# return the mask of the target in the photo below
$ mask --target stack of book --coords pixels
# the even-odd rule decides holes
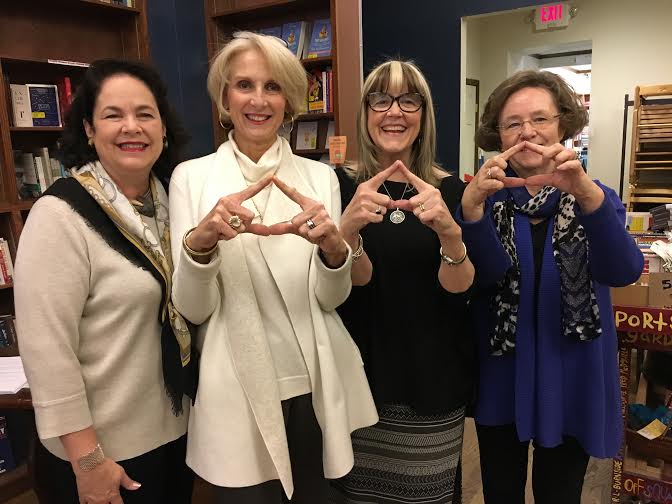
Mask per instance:
[[[265,28],[259,30],[260,33],[277,37],[285,41],[289,49],[300,59],[310,59],[331,56],[332,39],[331,28],[331,23],[329,19],[313,20],[311,32],[310,22],[304,21],[298,21],[286,23],[281,26],[273,26]]]
[[[10,91],[9,99],[12,112],[10,118],[10,126],[21,127],[63,127],[63,119],[72,102],[73,97],[70,77],[62,77],[54,84],[17,84],[13,83],[9,85]]]
[[[650,209],[650,212],[653,218],[652,225],[652,229],[655,231],[667,231],[672,229],[672,204],[663,204]]]
[[[36,198],[43,194],[52,183],[65,176],[65,169],[62,163],[51,155],[47,147],[39,147],[30,152],[26,152],[14,149],[13,154],[18,194],[20,199]]]

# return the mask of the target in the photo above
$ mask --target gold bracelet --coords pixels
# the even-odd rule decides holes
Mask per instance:
[[[217,249],[217,243],[210,249],[206,251],[199,252],[192,249],[188,246],[187,241],[188,236],[196,229],[195,227],[188,230],[185,234],[183,238],[183,246],[185,250],[190,256],[195,257],[205,257],[210,255]]]
[[[355,262],[359,260],[363,254],[364,253],[363,244],[363,239],[361,235],[362,234],[358,234],[359,241],[358,243],[358,247],[352,254],[352,261]]]
[[[443,254],[442,247],[440,247],[440,252],[441,260],[449,266],[453,266],[458,265],[464,262],[467,257],[467,250],[466,245],[462,242],[464,253],[460,259],[454,260],[447,255]]]

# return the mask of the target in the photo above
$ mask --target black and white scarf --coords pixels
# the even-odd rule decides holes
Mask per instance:
[[[502,355],[514,349],[516,344],[517,319],[520,293],[520,266],[515,241],[514,218],[516,211],[532,218],[554,218],[552,239],[553,255],[559,271],[562,303],[561,310],[563,330],[563,335],[583,341],[591,340],[601,335],[600,314],[589,268],[588,245],[584,229],[575,217],[575,199],[571,194],[563,193],[551,186],[546,186],[532,198],[524,187],[507,189],[509,197],[493,204],[493,215],[500,240],[512,263],[504,278],[497,285],[497,291],[491,300],[491,312],[494,316],[490,338],[490,351],[492,355]]]

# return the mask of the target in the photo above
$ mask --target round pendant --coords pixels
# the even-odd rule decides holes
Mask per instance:
[[[403,222],[405,220],[405,216],[404,212],[398,209],[397,209],[390,213],[390,214],[389,218],[391,222],[395,224],[399,224]]]

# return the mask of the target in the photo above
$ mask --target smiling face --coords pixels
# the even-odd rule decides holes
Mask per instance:
[[[423,107],[414,112],[405,112],[401,110],[396,100],[388,111],[378,113],[367,106],[367,126],[368,132],[379,153],[379,157],[391,156],[406,162],[410,157],[412,147],[420,132]],[[396,97],[409,91],[407,85],[392,87],[386,91],[389,95]]]
[[[87,136],[92,139],[101,164],[118,185],[126,178],[148,177],[151,169],[163,151],[163,138],[165,131],[155,98],[150,89],[140,80],[129,75],[121,74],[109,77],[102,84],[96,100],[92,116],[92,125],[84,120],[84,126]]]
[[[559,115],[559,110],[551,93],[546,88],[532,87],[527,87],[519,90],[509,97],[502,108],[499,118],[499,126],[514,122],[523,123],[522,128],[519,132],[509,133],[500,128],[500,137],[503,151],[521,142],[526,141],[541,145],[549,146],[560,142],[564,133],[560,130],[558,118],[553,117]],[[541,155],[528,150],[524,150],[511,157],[510,164],[520,177],[525,177],[537,172],[543,164]],[[541,118],[554,118],[543,126],[533,126],[532,122]]]
[[[274,79],[265,58],[258,50],[248,50],[232,58],[231,63],[229,81],[224,93],[223,102],[224,106],[229,112],[234,129],[234,138],[241,151],[253,159],[255,153],[263,153],[275,142],[278,129],[282,126],[287,101],[280,86]]]

